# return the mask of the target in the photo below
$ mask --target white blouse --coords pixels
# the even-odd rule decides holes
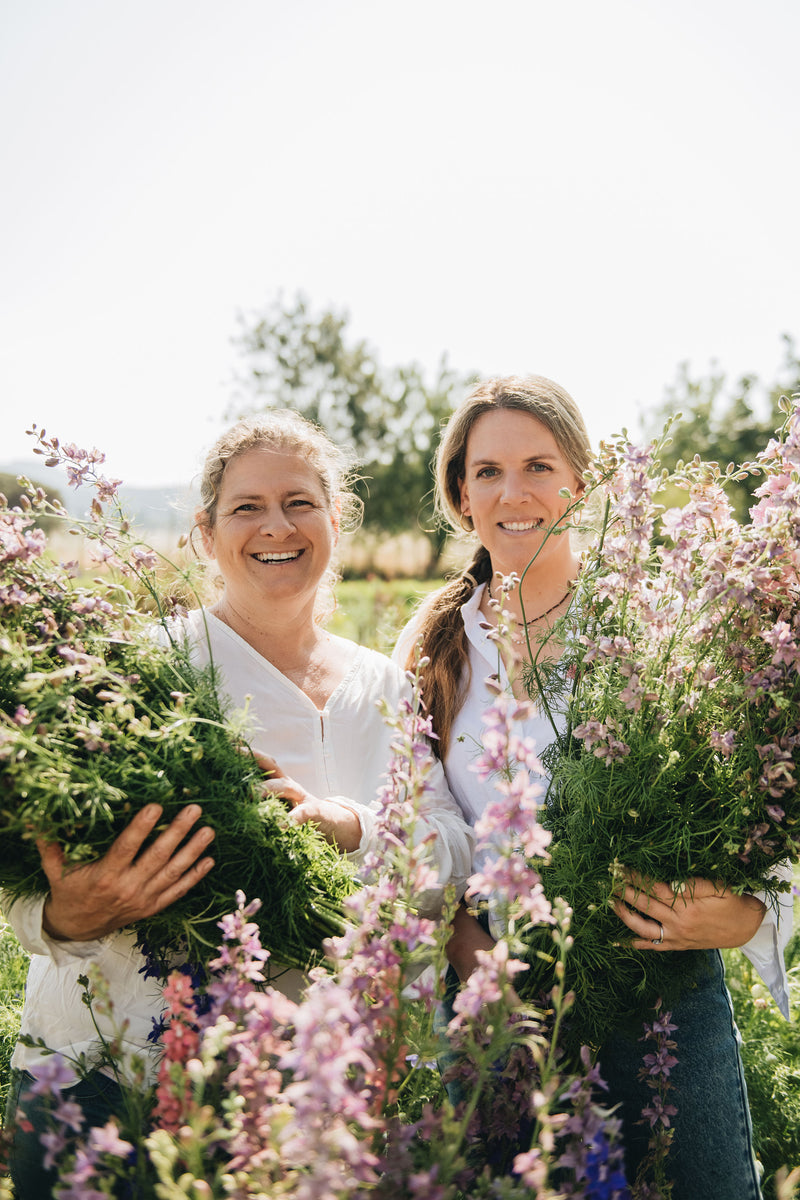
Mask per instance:
[[[384,655],[352,642],[352,665],[320,711],[306,695],[233,630],[206,610],[194,610],[183,620],[198,663],[205,665],[211,656],[221,674],[221,690],[230,698],[234,710],[247,712],[245,734],[254,750],[274,756],[283,772],[316,797],[334,799],[357,813],[363,833],[358,850],[347,857],[358,866],[367,852],[377,849],[375,815],[377,791],[386,778],[394,735],[381,718],[377,705],[384,699],[395,713],[402,699],[410,697],[410,686],[404,673]],[[415,843],[435,832],[429,855],[442,887],[416,901],[427,915],[435,914],[441,906],[441,888],[450,881],[463,896],[474,850],[474,836],[448,789],[440,764],[435,762],[414,832]]]
[[[221,675],[221,689],[229,696],[233,710],[246,710],[246,730],[255,749],[273,756],[283,771],[316,797],[334,799],[358,814],[362,832],[360,847],[347,857],[357,865],[367,852],[377,848],[376,808],[378,790],[385,780],[393,737],[376,706],[384,698],[395,711],[410,689],[404,673],[382,654],[354,645],[351,666],[320,712],[305,694],[226,625],[206,611],[195,610],[176,628],[187,635],[198,663],[206,663],[211,655]],[[122,930],[89,942],[56,942],[42,931],[43,896],[11,903],[6,895],[2,908],[21,944],[32,954],[21,1031],[72,1057],[91,1053],[98,1040],[76,978],[95,961],[109,984],[117,1021],[129,1020],[123,1041],[125,1051],[147,1052],[149,1033],[164,1004],[158,987],[139,973],[144,961],[131,931]],[[475,837],[448,790],[437,761],[413,831],[415,842],[435,833],[429,848],[430,865],[436,870],[440,885],[415,898],[421,911],[434,916],[440,908],[442,888],[452,882],[461,897],[471,870]],[[17,1044],[11,1065],[33,1071],[43,1056],[40,1051]],[[275,984],[296,998],[302,981],[301,972],[287,971]],[[105,1036],[115,1036],[112,1023],[102,1016],[98,1019]]]
[[[485,585],[479,585],[461,609],[469,650],[470,683],[463,705],[454,723],[445,764],[445,773],[450,790],[459,803],[467,821],[474,826],[493,795],[492,781],[481,782],[471,768],[482,749],[483,714],[494,697],[485,684],[490,675],[499,675],[501,686],[509,688],[508,676],[497,646],[488,636],[480,606]],[[793,903],[791,894],[781,893],[777,906],[765,900],[766,910],[761,926],[752,939],[740,948],[763,978],[784,1016],[789,1020],[789,990],[783,951],[792,933]],[[553,727],[545,714],[538,714],[520,723],[519,733],[532,740],[537,751],[541,752],[553,740]],[[393,656],[397,662],[404,663],[418,636],[420,623],[417,615],[408,623],[399,636]],[[477,850],[474,870],[479,871],[491,854],[491,847]],[[782,864],[775,876],[792,879],[791,864]],[[542,775],[543,795],[549,780]]]

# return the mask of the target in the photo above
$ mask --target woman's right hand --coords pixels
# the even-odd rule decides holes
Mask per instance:
[[[103,857],[92,862],[73,866],[64,863],[64,852],[58,844],[39,840],[36,844],[51,889],[44,906],[42,925],[45,933],[57,941],[85,941],[99,938],[162,910],[183,896],[205,876],[215,862],[203,854],[215,836],[211,827],[201,827],[182,845],[203,811],[198,805],[187,805],[143,852],[142,847],[161,817],[163,809],[158,804],[149,804],[134,817]]]

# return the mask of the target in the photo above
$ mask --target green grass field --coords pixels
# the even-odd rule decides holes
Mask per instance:
[[[409,618],[422,598],[441,585],[441,580],[428,581],[409,579],[397,580],[366,579],[362,580],[344,580],[337,586],[337,608],[329,624],[330,631],[391,655],[397,634]]]
[[[0,1120],[5,1112],[10,1059],[16,1042],[22,1010],[25,979],[27,973],[28,957],[17,941],[0,912]]]

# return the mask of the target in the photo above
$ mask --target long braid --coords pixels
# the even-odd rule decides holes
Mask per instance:
[[[467,638],[460,610],[474,592],[475,587],[491,578],[491,562],[487,551],[480,545],[471,563],[457,578],[446,585],[422,606],[420,632],[416,645],[411,648],[406,666],[412,667],[418,655],[429,657],[430,662],[425,668],[423,682],[423,698],[437,736],[433,744],[436,755],[443,760],[447,753],[453,724],[470,682],[470,670]]]

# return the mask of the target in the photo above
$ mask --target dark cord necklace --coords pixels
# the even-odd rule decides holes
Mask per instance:
[[[564,595],[557,602],[544,612],[524,622],[514,619],[517,625],[526,628],[548,616],[558,608],[572,593],[572,586],[570,586]],[[491,589],[491,579],[487,584],[488,595],[490,599],[494,600]]]

